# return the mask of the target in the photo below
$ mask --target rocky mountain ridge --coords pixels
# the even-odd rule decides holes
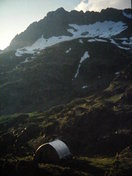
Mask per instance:
[[[116,21],[121,21],[127,23],[130,27],[131,23],[131,19],[127,14],[129,15],[131,13],[130,9],[123,10],[119,10],[110,8],[103,10],[99,13],[100,12],[87,12],[85,13],[81,11],[81,12],[76,11],[74,10],[70,12],[65,11],[63,8],[60,8],[55,11],[51,12],[49,12],[45,18],[37,22],[32,23],[25,31],[15,37],[8,48],[8,50],[12,50],[24,47],[24,46],[28,46],[32,45],[35,41],[43,35],[46,39],[47,39],[53,36],[67,35],[71,35],[68,31],[67,33],[68,24],[76,24],[80,25],[92,24],[98,21],[102,22],[106,20],[111,21],[118,22]],[[129,28],[129,30],[128,33],[130,33],[131,32]],[[128,35],[127,33],[126,37],[128,37]]]

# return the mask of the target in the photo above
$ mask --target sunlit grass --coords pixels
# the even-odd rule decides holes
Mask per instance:
[[[114,158],[112,157],[107,158],[109,157],[91,157],[93,158],[87,157],[80,157],[79,159],[84,161],[89,162],[89,164],[95,167],[97,167],[105,170],[107,167],[107,169],[112,167],[112,166],[114,162]]]

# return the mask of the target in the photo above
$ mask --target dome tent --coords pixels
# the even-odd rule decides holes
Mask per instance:
[[[62,141],[57,139],[58,140],[55,140],[51,142],[43,144],[40,146],[38,148],[35,153],[35,160],[38,162],[59,162],[61,160],[69,158],[72,156],[70,151],[67,145]]]

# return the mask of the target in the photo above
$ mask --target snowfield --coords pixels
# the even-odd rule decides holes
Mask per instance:
[[[93,24],[85,25],[69,24],[70,29],[67,29],[68,32],[72,34],[72,36],[53,36],[47,39],[42,35],[42,37],[37,40],[33,45],[26,47],[21,48],[16,50],[16,54],[15,52],[16,57],[20,57],[24,54],[35,54],[39,53],[39,51],[56,44],[61,42],[68,41],[80,38],[96,38],[94,37],[103,38],[110,38],[120,33],[128,28],[125,23],[121,22],[122,21],[117,22],[109,21],[106,21],[102,22],[97,22]],[[81,39],[80,42],[81,43],[82,43]],[[102,41],[101,39],[100,41]],[[99,39],[98,40],[99,42]]]
[[[69,32],[72,33],[75,38],[82,37],[86,38],[87,37],[96,37],[105,38],[109,38],[116,35],[120,33],[126,29],[129,28],[124,24],[126,23],[121,22],[105,21],[103,22],[97,22],[93,24],[85,25],[70,24],[69,26],[73,28],[72,29],[68,29]]]

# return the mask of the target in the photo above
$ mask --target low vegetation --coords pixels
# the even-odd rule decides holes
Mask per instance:
[[[46,111],[42,112],[42,111],[1,116],[0,119],[0,163],[1,171],[3,175],[21,175],[31,175],[32,172],[36,176],[37,174],[42,175],[53,175],[57,176],[61,175],[96,176],[101,176],[105,175],[114,176],[129,176],[132,169],[132,154],[131,145],[132,131],[131,122],[132,124],[131,115],[131,75],[130,77],[131,69],[131,64],[120,74],[120,77],[116,77],[111,83],[108,89],[106,89],[100,94],[93,95],[83,98],[79,98],[73,101],[68,104],[56,106]],[[57,138],[62,139],[69,147],[74,156],[72,160],[57,165],[53,164],[46,164],[36,165],[33,159],[34,153],[38,146],[45,142],[53,140]]]

